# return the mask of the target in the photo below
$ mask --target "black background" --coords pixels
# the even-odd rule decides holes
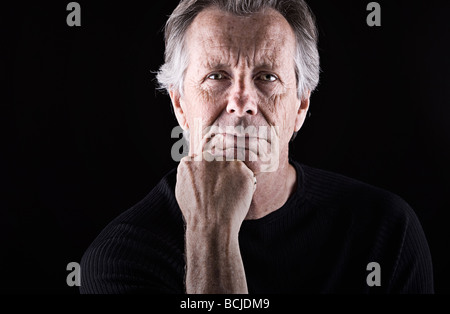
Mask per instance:
[[[167,17],[176,6],[176,1],[141,2],[81,1],[81,27],[69,27],[66,23],[68,1],[21,1],[1,7],[1,105],[0,122],[2,126],[0,165],[1,194],[0,231],[0,290],[7,293],[78,293],[78,289],[66,286],[66,265],[70,262],[79,262],[84,251],[107,223],[143,198],[167,171],[176,166],[170,155],[171,146],[177,141],[169,135],[176,124],[168,97],[155,90],[155,72],[162,63],[164,51],[162,29]],[[448,225],[450,202],[450,136],[449,21],[450,3],[443,1],[381,1],[381,27],[368,27],[366,23],[368,1],[309,0],[309,4],[316,16],[320,33],[321,81],[311,100],[311,113],[292,147],[293,157],[306,164],[347,175],[394,192],[404,198],[416,212],[427,236],[433,259],[436,293],[449,293],[450,271],[450,229]]]

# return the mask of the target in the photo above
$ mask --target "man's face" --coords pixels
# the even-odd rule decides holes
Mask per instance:
[[[227,149],[230,145],[238,151],[242,149],[245,153],[245,162],[254,172],[259,172],[263,158],[259,150],[254,150],[251,141],[259,147],[263,145],[278,154],[277,158],[287,158],[289,141],[294,131],[299,131],[308,107],[301,106],[298,98],[294,59],[295,47],[295,36],[290,26],[283,16],[275,10],[271,10],[246,17],[238,17],[211,7],[203,11],[196,17],[188,30],[186,38],[189,62],[185,77],[183,97],[175,92],[171,92],[177,118],[183,128],[190,130],[191,153],[195,144],[202,138],[211,144],[216,141],[209,149],[214,156],[222,155],[228,157],[230,153]],[[252,135],[243,138],[237,126],[241,126],[249,131],[256,130]],[[264,129],[267,137],[262,136],[259,131]],[[226,144],[225,151],[216,148]],[[271,125],[276,132],[271,134]],[[238,144],[237,138],[244,140]],[[211,131],[210,126],[217,127]],[[277,145],[280,151],[275,152]],[[215,133],[213,138],[210,133]]]

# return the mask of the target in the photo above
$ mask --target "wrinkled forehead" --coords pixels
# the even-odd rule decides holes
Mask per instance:
[[[223,58],[225,53],[229,58],[244,57],[248,59],[253,59],[253,62],[266,62],[277,63],[287,57],[293,58],[295,47],[295,36],[290,25],[280,13],[272,9],[267,9],[261,12],[246,16],[237,16],[227,12],[214,8],[208,8],[199,13],[189,28],[187,34],[187,45],[190,52],[195,51],[198,55],[198,59],[206,61],[211,59],[218,59]]]

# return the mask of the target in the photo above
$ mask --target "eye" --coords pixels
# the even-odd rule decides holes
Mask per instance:
[[[213,80],[221,80],[225,78],[225,75],[221,73],[213,73],[209,75],[208,74],[207,78]]]
[[[266,73],[259,75],[258,78],[263,81],[268,82],[273,82],[277,80],[278,78],[277,76],[269,73]]]

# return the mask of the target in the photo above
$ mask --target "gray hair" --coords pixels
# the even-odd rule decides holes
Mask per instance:
[[[171,90],[176,90],[183,96],[183,83],[188,63],[188,56],[186,52],[185,35],[188,28],[198,14],[203,10],[210,7],[215,7],[238,16],[247,16],[261,11],[268,8],[274,9],[284,16],[292,28],[296,37],[297,49],[294,59],[298,94],[300,99],[309,92],[313,92],[318,83],[320,70],[319,57],[317,46],[318,34],[313,14],[304,0],[181,0],[179,4],[168,19],[165,28],[165,62],[160,68],[157,75],[160,89]]]

